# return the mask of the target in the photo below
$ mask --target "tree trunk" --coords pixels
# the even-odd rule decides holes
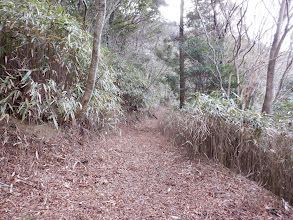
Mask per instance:
[[[96,79],[96,75],[98,70],[98,66],[100,54],[101,37],[105,19],[106,0],[95,0],[95,4],[97,5],[98,9],[98,14],[95,26],[94,33],[93,43],[92,56],[91,63],[88,76],[85,92],[80,102],[81,104],[81,108],[76,115],[77,118],[85,114],[86,108],[92,97],[93,92],[95,87]]]
[[[272,114],[273,110],[273,106],[272,108],[274,97],[274,86],[275,70],[277,58],[282,44],[287,34],[293,26],[289,27],[290,17],[288,14],[286,14],[288,8],[288,4],[287,0],[282,0],[278,17],[278,21],[277,26],[269,56],[269,60],[267,72],[267,76],[266,89],[265,97],[262,109],[262,112],[269,114]],[[282,33],[282,27],[285,20],[286,18],[287,22],[285,29],[282,35],[281,31]]]
[[[216,7],[218,2],[215,0],[211,0],[211,4],[213,12],[213,17],[214,29],[217,35],[217,38],[220,40],[224,38],[223,34],[219,26],[218,20],[218,16]]]
[[[180,22],[179,33],[180,31],[179,39],[180,43],[179,47],[180,65],[180,107],[181,109],[184,105],[185,101],[185,83],[184,64],[184,53],[183,49],[184,43],[184,25],[183,21],[184,7],[184,0],[181,0],[180,13]]]

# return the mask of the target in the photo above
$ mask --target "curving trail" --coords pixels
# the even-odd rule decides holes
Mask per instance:
[[[80,136],[76,130],[71,130],[71,133],[61,134],[54,140],[47,142],[40,138],[33,140],[30,149],[25,154],[12,147],[0,146],[0,158],[4,158],[0,163],[0,184],[0,219],[17,219],[21,217],[37,219],[275,219],[290,219],[293,215],[292,209],[285,210],[273,195],[255,183],[231,173],[227,169],[201,158],[190,160],[186,151],[173,145],[167,138],[161,135],[157,127],[158,120],[150,118],[136,124],[120,126],[117,133],[97,138],[87,138]],[[271,210],[276,208],[276,214]]]

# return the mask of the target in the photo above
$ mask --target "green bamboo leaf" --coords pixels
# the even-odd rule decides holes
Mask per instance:
[[[26,117],[26,112],[28,111],[25,110],[22,115],[22,121],[24,121]]]
[[[23,83],[27,82],[26,81],[30,76],[32,72],[32,70],[28,70],[26,74],[22,79],[21,82]]]
[[[25,102],[23,102],[19,105],[17,113],[20,113],[23,109],[25,105]]]
[[[9,119],[9,115],[7,114],[2,114],[0,118],[0,121],[2,121],[5,117],[8,124]]]
[[[9,99],[10,98],[12,97],[15,92],[17,92],[17,90],[12,91],[6,98],[5,98],[0,101],[0,104],[7,102]]]
[[[13,114],[14,112],[14,108],[11,104],[7,103],[6,103],[11,111]]]
[[[19,91],[17,91],[14,96],[13,99],[12,103],[13,102],[14,103],[17,98],[21,95],[21,92]]]

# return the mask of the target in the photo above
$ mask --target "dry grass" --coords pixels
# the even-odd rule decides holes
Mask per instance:
[[[293,137],[285,134],[279,134],[271,132],[271,134],[265,133],[264,131],[260,134],[258,130],[244,124],[235,124],[214,115],[209,114],[205,114],[181,112],[173,112],[161,122],[161,129],[166,134],[174,139],[176,145],[187,147],[193,157],[199,155],[204,155],[209,158],[224,165],[235,172],[239,173],[259,183],[279,196],[283,198],[291,204],[293,204],[293,147]]]

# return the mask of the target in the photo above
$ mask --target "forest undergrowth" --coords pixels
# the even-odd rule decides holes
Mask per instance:
[[[5,0],[0,2],[0,15],[1,19],[0,32],[0,84],[0,97],[1,111],[0,119],[8,118],[8,115],[34,123],[51,123],[56,127],[76,120],[76,113],[81,106],[79,102],[84,92],[91,60],[92,46],[92,37],[89,32],[83,30],[82,25],[73,17],[68,14],[64,8],[46,1],[42,2],[32,0],[24,1],[13,1]],[[146,109],[159,103],[160,99],[160,86],[156,83],[150,83],[144,72],[133,65],[125,61],[114,52],[103,47],[100,55],[100,67],[97,75],[98,79],[94,89],[92,98],[86,110],[86,122],[94,127],[100,128],[107,127],[114,127],[119,117],[126,111],[134,109]]]
[[[193,156],[203,155],[250,179],[262,184],[265,187],[292,204],[293,200],[293,137],[287,121],[276,123],[276,117],[266,117],[249,110],[242,111],[234,104],[226,100],[210,95],[197,94],[193,100],[180,111],[176,110],[163,121],[161,128],[164,133],[174,140],[177,145],[187,147]]]

